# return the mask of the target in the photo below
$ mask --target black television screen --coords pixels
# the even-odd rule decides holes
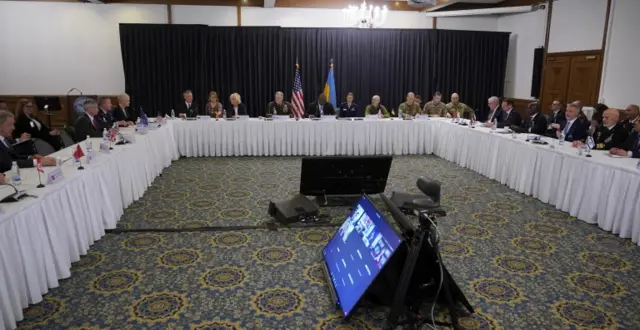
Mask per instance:
[[[310,196],[335,195],[350,195],[375,194],[383,192],[385,189],[393,157],[391,156],[328,156],[326,157],[303,157],[302,162],[300,189],[300,194]]]
[[[343,312],[344,317],[348,317],[364,294],[402,242],[402,240],[380,212],[376,208],[366,195],[360,198],[342,225],[323,249],[323,255],[330,280],[335,290],[339,305]]]

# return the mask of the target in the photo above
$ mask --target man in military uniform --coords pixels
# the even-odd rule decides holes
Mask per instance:
[[[366,107],[365,112],[365,116],[372,115],[376,115],[380,112],[384,118],[388,118],[391,116],[386,108],[386,107],[380,104],[380,98],[378,95],[374,95],[372,98],[371,104]]]
[[[632,104],[626,107],[625,111],[625,115],[626,119],[620,123],[626,129],[628,133],[632,133],[634,131],[634,127],[636,122],[640,121],[640,108],[638,105]]]
[[[445,117],[450,116],[445,105],[441,100],[442,96],[440,92],[435,92],[433,95],[433,99],[425,104],[423,111],[424,114],[428,114],[429,116],[440,117]]]
[[[608,151],[612,154],[620,156],[625,156],[635,158],[640,158],[640,120],[636,120],[634,124],[634,129],[625,142],[625,143],[618,148],[612,148]]]
[[[602,150],[608,150],[612,148],[619,148],[626,142],[628,135],[626,128],[619,124],[619,110],[609,108],[603,113],[602,120],[602,125],[596,134],[595,143],[595,149]],[[584,147],[584,143],[579,141],[574,141],[573,146],[581,148]]]
[[[413,92],[409,92],[406,98],[406,102],[403,103],[399,105],[398,111],[402,113],[403,118],[409,117],[413,117],[420,113],[421,111],[420,107],[416,102],[415,98],[415,94]]]
[[[448,113],[452,116],[456,113],[458,118],[474,119],[475,115],[473,110],[464,103],[459,102],[459,96],[456,92],[451,95],[451,102],[446,105],[446,109]]]
[[[284,94],[279,91],[275,93],[275,101],[270,102],[267,107],[266,116],[269,117],[275,113],[277,115],[292,116],[292,105],[288,102],[284,101]]]

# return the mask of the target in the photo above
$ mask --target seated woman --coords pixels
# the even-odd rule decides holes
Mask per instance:
[[[62,149],[62,144],[59,131],[55,129],[52,130],[39,120],[36,116],[36,107],[34,106],[32,101],[25,99],[21,99],[17,104],[16,110],[17,118],[15,122],[15,129],[13,133],[14,137],[19,137],[24,133],[28,133],[34,138],[39,138],[47,142],[56,150]]]
[[[206,114],[210,115],[211,117],[220,118],[222,117],[223,110],[223,106],[219,101],[217,93],[218,92],[212,91],[209,94],[209,100],[205,107],[206,109]]]
[[[241,96],[237,93],[234,93],[230,95],[230,104],[227,108],[226,110],[226,114],[227,118],[234,118],[240,116],[247,116],[248,114],[246,107],[242,104],[241,100]]]
[[[385,118],[389,118],[390,115],[386,107],[380,104],[380,98],[378,95],[374,95],[371,101],[371,104],[366,107],[365,112],[365,116],[371,115],[375,115],[379,113]]]

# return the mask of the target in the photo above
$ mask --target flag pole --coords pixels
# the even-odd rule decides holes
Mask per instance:
[[[42,184],[41,175],[41,160],[38,160],[38,168],[37,170],[39,178],[39,185],[38,183],[37,188],[44,188],[45,186],[46,185]]]

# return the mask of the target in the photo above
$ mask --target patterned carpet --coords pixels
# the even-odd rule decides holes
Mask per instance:
[[[342,323],[339,313],[331,306],[327,285],[320,273],[321,248],[337,228],[322,228],[278,228],[277,232],[263,229],[200,232],[109,234],[93,246],[89,254],[73,265],[73,275],[48,294],[43,302],[25,310],[25,320],[18,325],[24,329],[381,329],[386,311],[380,308],[361,308],[348,323]],[[496,182],[436,157],[395,157],[387,191],[404,190],[416,192],[415,181],[421,174],[443,181],[443,203],[450,214],[439,222],[444,262],[478,313],[462,318],[464,329],[639,329],[640,283],[640,247],[587,224],[534,199],[517,193]],[[268,201],[285,199],[298,192],[300,158],[193,158],[178,160],[158,179],[143,198],[128,208],[120,223],[121,228],[140,229],[238,226],[260,226],[272,220],[266,215]],[[349,208],[321,209],[334,224],[341,222]]]

